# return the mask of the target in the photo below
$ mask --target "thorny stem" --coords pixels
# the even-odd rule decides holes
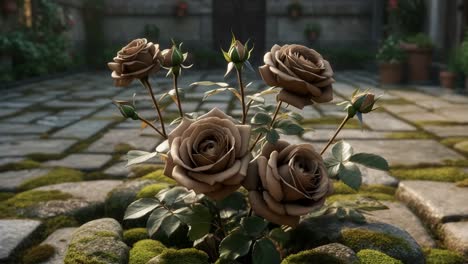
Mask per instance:
[[[269,125],[269,128],[270,130],[273,125],[281,108],[282,102],[283,101],[278,101],[273,117]],[[261,138],[263,134],[261,132],[257,137],[250,149],[250,152],[252,152],[258,142]]]
[[[178,90],[177,84],[178,80],[178,76],[174,74],[173,75],[173,86],[175,90],[176,93],[177,103],[178,108],[180,117],[183,118],[183,114],[182,107]]]
[[[155,108],[158,114],[159,119],[161,126],[162,132],[162,136],[167,139],[167,136],[163,119],[160,109],[153,92],[150,84],[148,80],[148,77],[145,77],[140,79],[141,83],[146,87],[150,94]]]
[[[239,87],[241,94],[242,112],[242,124],[245,124],[246,120],[246,116],[247,114],[246,109],[245,98],[244,87],[242,77],[242,69],[238,69],[236,66],[237,74],[237,75],[239,86]]]
[[[167,136],[165,135],[156,127],[149,121],[139,116],[138,115],[138,119],[146,124],[152,128],[164,138],[167,139]]]
[[[348,114],[343,120],[342,122],[335,132],[335,133],[331,139],[329,140],[327,144],[323,149],[320,154],[321,155],[323,155],[328,148],[332,143],[344,126],[349,119],[351,119],[351,118]]]

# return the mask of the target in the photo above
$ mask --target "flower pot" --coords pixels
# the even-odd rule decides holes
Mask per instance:
[[[441,71],[439,75],[440,83],[442,87],[448,89],[453,90],[455,86],[455,84],[456,74],[452,72],[446,71]]]
[[[381,63],[379,66],[380,80],[381,84],[397,84],[401,82],[402,78],[402,67],[401,63]]]
[[[428,48],[410,47],[405,47],[408,54],[409,80],[418,82],[421,81],[426,81],[430,79],[430,68],[432,60],[432,49]]]

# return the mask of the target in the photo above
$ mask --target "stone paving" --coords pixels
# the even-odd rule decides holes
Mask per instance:
[[[19,208],[13,218],[24,218],[20,220],[0,220],[0,262],[5,261],[30,246],[28,242],[40,226],[46,224],[49,218],[63,215],[74,216],[93,213],[103,217],[106,200],[115,188],[123,188],[134,174],[131,168],[125,167],[125,152],[131,149],[151,151],[162,140],[148,128],[142,129],[139,122],[122,119],[117,111],[111,104],[111,99],[130,100],[135,92],[139,112],[150,120],[154,120],[155,114],[143,88],[135,84],[128,88],[114,88],[109,74],[104,72],[87,74],[83,73],[21,86],[2,91],[0,109],[0,191],[2,195],[0,207],[13,195],[21,192],[25,182],[38,184],[34,189],[25,192],[47,192],[56,191],[67,196],[61,199],[38,201],[32,209]],[[338,82],[334,86],[336,99],[330,103],[294,111],[304,115],[304,126],[314,129],[299,137],[284,137],[294,143],[311,142],[318,148],[324,145],[344,115],[343,111],[335,104],[350,96],[356,87],[371,88],[376,94],[385,93],[379,103],[379,110],[364,117],[363,130],[356,126],[346,128],[337,139],[348,139],[356,150],[375,153],[386,157],[393,169],[440,168],[460,169],[463,173],[455,180],[437,175],[430,175],[432,181],[416,178],[397,177],[393,172],[383,172],[362,168],[365,184],[398,187],[394,201],[385,202],[390,209],[374,213],[372,219],[397,226],[409,232],[422,247],[447,247],[468,256],[468,187],[456,187],[456,181],[468,178],[468,157],[464,142],[468,141],[468,97],[452,93],[447,93],[438,87],[418,86],[406,86],[389,88],[379,87],[375,75],[365,72],[347,71],[336,74]],[[220,93],[203,102],[201,99],[208,88],[200,86],[189,87],[189,83],[201,80],[224,81],[222,72],[194,72],[187,69],[182,77],[181,87],[187,89],[184,107],[187,111],[204,112],[217,107],[234,116],[240,115],[240,105],[235,103],[235,97],[229,93]],[[47,263],[61,263],[66,245],[74,228],[56,230],[47,237],[41,237],[42,243],[53,245],[57,250],[53,258]],[[57,167],[66,167],[79,174],[72,180],[55,179],[49,183],[42,179]],[[171,81],[162,77],[151,81],[156,84],[154,90],[158,93],[170,89]],[[258,76],[248,75],[249,81],[254,81],[250,89],[255,90],[264,87]],[[165,115],[172,118],[177,116],[176,107],[171,105],[165,110]],[[333,123],[319,121],[323,117],[337,121]],[[274,104],[274,96],[266,98],[266,102]],[[142,188],[145,184],[129,184],[134,187]],[[132,191],[131,197],[126,200],[134,198],[136,191]],[[154,159],[153,163],[162,163]],[[227,79],[234,84],[234,79]]]

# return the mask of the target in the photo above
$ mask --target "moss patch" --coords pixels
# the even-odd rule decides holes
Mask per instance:
[[[374,250],[366,249],[358,252],[357,255],[359,259],[361,264],[377,264],[375,263],[384,264],[404,264],[399,260],[395,259],[381,252]]]
[[[390,170],[391,175],[398,178],[402,180],[423,180],[434,181],[453,182],[460,181],[464,180],[468,178],[468,173],[464,172],[462,169],[454,167],[438,167],[434,168],[428,168],[406,169],[394,169]]]
[[[45,221],[45,227],[44,232],[47,236],[48,235],[52,233],[56,230],[60,228],[70,227],[74,227],[79,226],[79,222],[75,219],[73,217],[61,215],[62,216],[58,216],[50,218]]]
[[[39,177],[28,180],[22,183],[19,187],[22,190],[27,190],[43,186],[61,183],[68,182],[78,182],[83,180],[84,174],[77,170],[66,168],[55,168],[46,174]]]
[[[22,192],[7,200],[0,202],[0,218],[8,218],[17,216],[16,209],[22,209],[30,207],[35,205],[40,202],[55,200],[64,200],[68,199],[72,197],[72,195],[55,190],[47,191],[32,190],[30,191]]]
[[[38,153],[32,153],[25,156],[29,159],[38,162],[43,162],[51,160],[56,160],[64,158],[67,155],[65,154],[56,154]]]
[[[152,264],[154,263],[161,264],[184,264],[188,263],[195,264],[210,264],[208,255],[204,252],[193,248],[188,248],[186,249],[182,249],[178,250],[172,249],[168,249],[164,251],[157,257],[158,261],[156,262],[148,262]]]
[[[154,240],[147,239],[136,242],[133,247],[130,251],[129,264],[146,264],[149,260],[162,253],[166,248],[161,242]],[[190,263],[189,261],[185,263]]]
[[[305,125],[334,125],[339,126],[339,125],[343,120],[343,118],[329,116],[325,116],[321,118],[307,119],[301,122]],[[344,128],[354,129],[361,128],[361,124],[360,126],[358,119],[349,119]]]
[[[155,171],[163,169],[164,168],[160,165],[144,164],[140,164],[131,167],[131,170],[134,175],[134,177],[141,177],[151,173]]]
[[[15,195],[14,193],[6,192],[0,192],[0,202],[3,201],[4,201],[14,196]]]
[[[346,201],[356,201],[364,197],[382,201],[392,201],[395,199],[393,195],[391,195],[380,193],[359,193],[355,194],[338,194],[329,196],[326,200],[327,204],[331,204],[335,202]]]
[[[165,183],[155,183],[157,184],[153,184],[146,186],[140,190],[137,194],[137,198],[154,198],[157,193],[163,189],[167,188],[169,185]]]
[[[422,126],[450,126],[459,125],[461,124],[457,122],[445,121],[419,121],[415,124]]]
[[[467,141],[463,141],[458,143],[453,146],[455,149],[460,151],[464,153],[468,153],[468,139]]]
[[[434,136],[428,133],[421,131],[415,131],[411,132],[393,132],[385,135],[385,138],[392,139],[430,139],[434,138]]]
[[[468,159],[447,159],[449,160],[444,160],[444,163],[449,166],[453,166],[468,167]]]
[[[397,98],[393,99],[380,99],[378,102],[382,104],[400,105],[405,105],[412,104],[411,102],[406,100],[402,98]]]
[[[460,254],[452,251],[440,249],[425,249],[424,251],[426,258],[426,264],[462,264],[467,262],[468,260],[466,259]]]
[[[467,179],[460,181],[456,182],[456,186],[459,187],[468,187],[468,179]]]
[[[129,246],[131,246],[135,243],[141,240],[149,238],[147,229],[145,228],[131,228],[133,229],[125,230],[123,234],[123,239],[125,243]]]
[[[440,143],[450,147],[456,144],[464,141],[468,141],[468,137],[451,137],[447,138],[444,138],[444,139],[440,141]]]
[[[129,144],[124,143],[120,143],[114,146],[114,152],[117,153],[121,154],[125,154],[131,150],[135,149],[135,147]]]
[[[22,259],[23,260],[22,264],[35,264],[44,262],[51,258],[55,253],[55,248],[52,246],[48,244],[43,244],[45,245],[40,245],[30,248],[24,255]]]
[[[396,189],[392,187],[381,185],[363,185],[358,192],[351,188],[340,181],[336,181],[334,184],[334,194],[327,198],[327,203],[330,204],[334,202],[341,201],[357,200],[362,197],[366,197],[371,198],[378,200],[390,201],[394,200],[394,196]]]
[[[24,170],[28,169],[32,169],[40,167],[40,163],[36,161],[28,159],[18,162],[8,163],[0,166],[0,172],[9,171]]]
[[[168,177],[163,174],[164,171],[161,169],[154,171],[142,177],[142,179],[145,179],[154,180],[160,183],[165,183],[171,185],[173,185],[178,184],[175,181]]]
[[[326,253],[321,252],[317,252],[312,249],[313,250],[309,250],[298,252],[300,253],[290,255],[281,262],[281,264],[298,264],[319,263],[340,264],[344,264],[341,260],[334,256]]]

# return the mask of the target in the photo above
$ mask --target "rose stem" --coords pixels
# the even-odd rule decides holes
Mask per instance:
[[[178,108],[180,117],[183,118],[183,114],[182,107],[181,103],[177,86],[178,80],[178,76],[174,74],[173,75],[173,85],[176,93],[177,103]]]
[[[281,109],[282,101],[278,101],[273,117],[269,125],[269,128],[270,130],[274,123],[274,121],[275,121],[280,109]],[[255,146],[261,138],[263,134],[261,132],[257,137],[255,141],[251,147],[250,150],[251,153],[255,147]]]
[[[157,132],[164,138],[167,139],[167,136],[165,135],[156,127],[149,121],[139,116],[138,115],[138,119],[146,124],[152,128]]]
[[[348,120],[352,118],[349,117],[349,115],[347,115],[342,122],[335,132],[335,133],[331,139],[329,140],[327,144],[321,152],[320,155],[323,155],[328,148],[332,143],[336,137],[342,129]]]
[[[162,115],[158,104],[156,100],[150,84],[148,80],[148,77],[145,77],[140,79],[141,83],[147,88],[150,94],[155,108],[158,114],[162,130],[162,134],[164,138],[167,138],[167,136],[166,132]]]
[[[239,85],[239,87],[241,94],[242,112],[242,124],[245,124],[246,120],[246,109],[245,100],[244,87],[242,77],[242,69],[243,68],[239,69],[236,67],[237,72],[237,76]]]

